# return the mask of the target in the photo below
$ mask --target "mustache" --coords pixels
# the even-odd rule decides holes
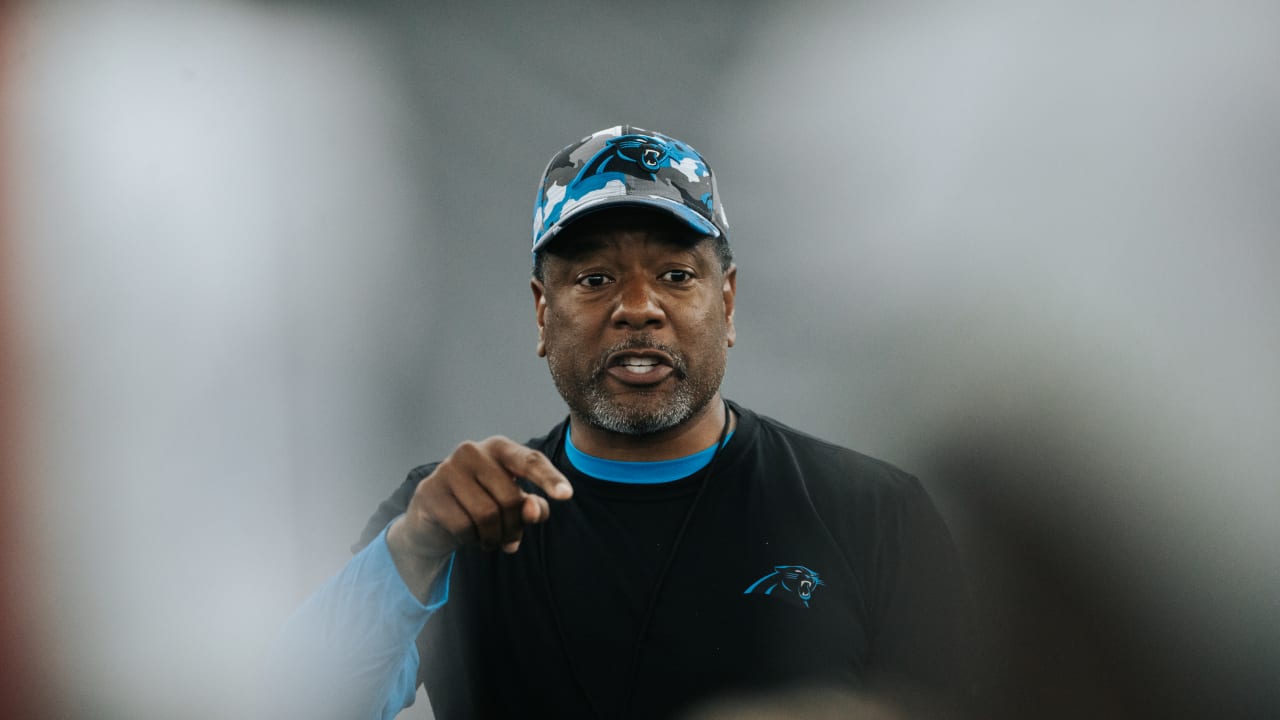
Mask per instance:
[[[602,351],[593,372],[593,377],[598,380],[603,379],[608,369],[608,358],[618,352],[642,350],[656,350],[664,353],[672,359],[673,367],[677,379],[685,379],[688,374],[688,366],[684,355],[674,348],[659,342],[648,335],[635,335]]]

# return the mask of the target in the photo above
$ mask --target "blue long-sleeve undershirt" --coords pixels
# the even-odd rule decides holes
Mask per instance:
[[[389,552],[385,530],[321,587],[292,616],[281,633],[273,665],[278,675],[273,689],[274,703],[294,714],[305,708],[305,716],[389,720],[414,702],[419,656],[415,641],[431,614],[447,603],[453,564],[452,556],[433,582],[426,605],[413,596],[403,581]]]

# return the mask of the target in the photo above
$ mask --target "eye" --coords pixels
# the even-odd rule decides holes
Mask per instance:
[[[577,281],[577,284],[590,288],[601,287],[610,281],[609,277],[601,273],[592,273],[581,276]]]
[[[680,269],[674,269],[663,273],[660,277],[665,280],[677,283],[684,283],[690,281],[693,277],[692,273],[686,270]]]

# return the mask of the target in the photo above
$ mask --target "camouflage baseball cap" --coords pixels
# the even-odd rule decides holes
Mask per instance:
[[[653,207],[670,212],[697,232],[714,237],[728,237],[728,224],[711,168],[698,152],[684,142],[663,134],[625,125],[596,132],[563,149],[552,158],[545,171],[536,198],[533,221],[533,252],[537,253],[561,230],[574,219],[604,207],[624,205]]]

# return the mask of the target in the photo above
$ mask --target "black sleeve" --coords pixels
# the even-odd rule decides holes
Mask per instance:
[[[964,707],[971,693],[967,670],[971,660],[970,619],[970,597],[959,556],[945,523],[918,481],[914,477],[901,487],[896,510],[882,517],[877,600],[879,623],[872,641],[871,657],[872,681],[895,693],[902,692],[931,704],[942,703],[949,707]]]
[[[354,555],[370,544],[391,521],[405,512],[418,484],[433,471],[439,463],[433,463],[414,468],[403,482],[390,497],[383,501],[368,521],[359,539],[351,548]]]

